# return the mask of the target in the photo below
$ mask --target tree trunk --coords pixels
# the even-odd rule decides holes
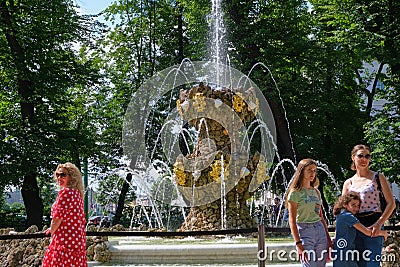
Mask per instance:
[[[113,219],[113,225],[119,224],[121,219],[125,201],[125,199],[129,189],[129,183],[131,182],[132,178],[132,174],[130,173],[128,173],[121,190],[119,197],[115,215]]]
[[[0,18],[6,26],[3,28],[6,39],[10,49],[13,53],[16,66],[16,73],[18,90],[18,94],[20,98],[20,106],[22,122],[21,124],[27,132],[34,128],[35,107],[34,106],[34,84],[30,78],[32,74],[28,68],[25,57],[25,52],[17,37],[19,35],[17,27],[14,27],[6,1],[0,1]],[[39,195],[39,189],[37,183],[35,174],[29,173],[24,178],[21,192],[23,197],[25,207],[27,216],[26,226],[37,225],[41,230],[42,226],[43,206],[42,200]],[[27,159],[28,163],[33,171],[36,167],[33,159]],[[29,150],[29,140],[27,140],[27,144],[24,145],[24,149]],[[31,154],[27,150],[26,155]]]
[[[293,141],[290,133],[289,126],[285,117],[281,110],[281,106],[274,101],[269,99],[268,102],[272,111],[276,127],[277,133],[277,145],[279,154],[281,158],[288,158],[297,164],[297,160],[295,154]]]
[[[24,179],[21,191],[26,211],[27,216],[26,225],[27,228],[32,225],[36,225],[40,230],[42,229],[43,209],[44,209],[42,200],[39,195],[39,190],[35,174],[30,174],[25,176],[24,175]]]
[[[276,126],[277,134],[277,144],[279,155],[283,158],[288,158],[297,163],[293,142],[290,132],[288,123],[285,117],[285,115],[282,111],[282,107],[276,102],[270,98],[268,98],[268,102],[272,111],[274,118]],[[246,20],[246,12],[239,11],[244,8],[247,2],[244,2],[239,4],[233,1],[226,1],[226,3],[229,8],[228,12],[230,16],[235,23],[239,27],[247,27]],[[256,64],[262,56],[260,51],[260,47],[256,44],[252,43],[245,43],[246,48],[241,52],[241,62],[248,62],[250,68]],[[240,40],[243,38],[242,35],[247,35],[249,34],[240,30],[236,39]],[[266,91],[273,91],[271,89]]]
[[[179,11],[177,16],[178,22],[178,60],[177,64],[179,64],[183,61],[184,57],[184,44],[183,39],[184,39],[183,20],[183,14],[182,8],[179,4],[179,0],[177,3],[178,9]]]

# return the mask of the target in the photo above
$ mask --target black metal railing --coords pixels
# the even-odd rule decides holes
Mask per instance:
[[[184,231],[180,232],[162,231],[103,231],[87,231],[86,234],[88,236],[134,236],[157,237],[171,237],[206,236],[227,235],[248,234],[255,233],[259,232],[259,228],[253,228],[239,229],[235,229],[195,231]],[[0,240],[17,239],[25,239],[42,238],[51,237],[42,233],[18,233],[12,234],[0,235]],[[267,233],[290,233],[290,228],[286,227],[268,227],[264,226],[264,231]],[[398,231],[400,230],[400,226],[385,226],[385,230],[393,230]],[[330,232],[335,232],[335,227],[329,227],[328,230]]]

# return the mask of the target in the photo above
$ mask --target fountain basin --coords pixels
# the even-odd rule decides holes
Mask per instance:
[[[257,263],[257,244],[201,244],[197,245],[193,244],[189,245],[185,244],[180,245],[124,245],[112,246],[110,247],[111,259],[110,263],[149,264],[199,264],[222,263],[230,262],[235,263]]]
[[[258,243],[230,243],[222,241],[211,243],[192,243],[188,244],[187,242],[179,244],[141,244],[137,242],[122,241],[116,242],[111,241],[109,245],[109,249],[111,256],[110,262],[106,264],[122,264],[141,265],[145,264],[160,265],[186,264],[191,265],[229,264],[239,264],[243,265],[248,264],[256,266],[258,262]],[[275,243],[271,244],[266,244],[266,261],[282,262],[282,258],[278,258],[285,252],[287,256],[296,249],[292,243]],[[91,265],[94,266],[102,266],[100,265]]]

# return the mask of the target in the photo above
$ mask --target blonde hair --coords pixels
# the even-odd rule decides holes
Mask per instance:
[[[354,146],[351,152],[351,157],[356,156],[354,155],[358,152],[356,151],[362,150],[366,150],[370,153],[371,153],[371,149],[367,146],[362,144],[357,144],[359,145]],[[353,160],[352,161],[351,166],[351,170],[356,170],[355,164]]]
[[[342,209],[345,208],[344,206],[349,204],[352,200],[357,200],[361,202],[361,199],[359,194],[355,192],[351,191],[349,191],[344,195],[340,196],[334,205],[333,212],[334,216],[335,216],[339,215]]]
[[[288,189],[285,198],[285,202],[287,206],[287,198],[289,194],[293,191],[299,191],[303,188],[304,170],[305,168],[311,165],[313,165],[317,166],[317,163],[313,160],[309,158],[308,158],[301,160],[298,165],[295,173]],[[314,180],[311,182],[311,186],[315,188],[319,187],[319,180],[317,176],[316,176]]]
[[[56,175],[56,171],[60,168],[64,168],[67,170],[70,177],[70,180],[66,187],[77,189],[78,189],[82,196],[83,198],[84,196],[84,188],[83,184],[82,175],[79,169],[73,163],[67,162],[63,164],[59,164],[54,172],[54,179],[57,183],[58,181]]]

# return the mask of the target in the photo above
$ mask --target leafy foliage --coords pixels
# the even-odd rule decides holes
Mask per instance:
[[[91,173],[98,175],[102,189],[98,199],[115,201],[123,181],[111,179],[108,175],[113,169],[124,167],[122,144],[122,128],[125,111],[133,95],[143,82],[158,71],[179,63],[185,58],[192,60],[208,60],[210,1],[169,0],[115,1],[103,13],[113,27],[108,27],[95,20],[96,16],[78,15],[73,1],[65,0],[42,1],[34,0],[13,1],[1,0],[0,5],[1,15],[0,38],[0,189],[12,185],[21,187],[28,174],[37,180],[47,215],[54,195],[51,174],[58,162],[72,161],[80,166],[83,158],[88,158]],[[400,3],[388,0],[346,1],[313,0],[308,2],[300,0],[245,1],[229,0],[224,2],[224,22],[227,27],[228,48],[231,65],[249,76],[261,88],[273,111],[278,133],[279,156],[292,158],[296,161],[306,157],[312,157],[326,164],[340,185],[348,175],[350,149],[357,143],[367,142],[373,149],[373,167],[382,170],[393,181],[398,180],[399,164],[396,156],[399,152],[399,86],[400,66],[399,19]],[[156,130],[162,125],[169,103],[178,96],[164,97],[153,112],[148,127]],[[332,191],[335,185],[322,173],[325,191]],[[365,69],[365,63],[378,62],[378,68],[370,73]],[[376,99],[385,99],[382,109],[374,110],[373,104]],[[149,142],[157,139],[157,130],[146,137]],[[107,189],[113,188],[112,198],[106,195]],[[279,186],[273,188],[278,192],[285,190]],[[128,196],[127,203],[135,197]]]
[[[63,161],[71,161],[79,165],[80,157],[93,153],[94,137],[86,109],[89,89],[98,79],[97,71],[90,61],[83,60],[73,47],[80,42],[84,42],[89,29],[85,27],[88,21],[77,14],[72,1],[38,1],[32,0],[17,1],[1,1],[0,50],[3,52],[1,58],[0,104],[1,120],[0,139],[1,143],[0,173],[1,181],[18,187],[22,185],[28,223],[40,225],[42,204],[38,194],[36,179],[44,179],[48,182],[56,163]]]
[[[399,182],[400,163],[398,159],[399,152],[400,154],[400,149],[398,144],[400,139],[400,122],[399,115],[400,93],[398,85],[399,85],[398,79],[391,79],[394,83],[387,82],[388,88],[382,91],[383,96],[382,100],[383,104],[381,109],[377,110],[373,120],[367,124],[365,126],[366,137],[372,145],[373,162],[373,166],[384,173],[391,181]]]

